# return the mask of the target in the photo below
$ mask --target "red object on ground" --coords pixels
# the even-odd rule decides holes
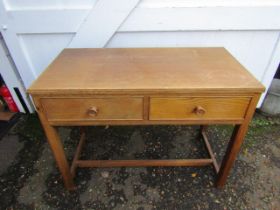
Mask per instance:
[[[3,98],[6,103],[7,103],[8,107],[11,112],[19,112],[19,110],[15,102],[12,97],[12,96],[8,88],[4,85],[1,85],[3,86],[0,89],[0,94]]]

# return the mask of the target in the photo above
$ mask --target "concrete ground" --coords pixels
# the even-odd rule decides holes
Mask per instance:
[[[111,168],[97,169],[78,169],[76,178],[77,190],[73,192],[66,191],[50,150],[43,133],[39,121],[35,115],[23,116],[17,124],[5,137],[0,140],[0,209],[72,209],[135,209],[139,210],[154,209],[195,209],[199,210],[208,209],[236,210],[251,209],[258,210],[265,209],[276,210],[280,208],[280,118],[269,118],[256,114],[250,128],[241,152],[224,189],[219,190],[214,187],[214,174],[211,167],[194,168],[188,167]],[[205,157],[206,152],[198,136],[198,126],[152,126],[108,127],[100,126],[87,129],[87,144],[83,152],[82,158],[104,159],[147,158],[191,158]],[[230,136],[232,126],[209,126],[209,138],[219,161],[224,153],[226,143]],[[71,160],[78,138],[78,128],[59,128],[59,132],[63,140],[69,160]]]

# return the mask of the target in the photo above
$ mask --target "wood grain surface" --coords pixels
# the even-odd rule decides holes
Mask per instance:
[[[231,92],[241,91],[254,92],[261,92],[265,89],[258,81],[223,48],[134,48],[118,49],[65,49],[40,76],[27,91],[32,94],[49,93],[66,93],[70,94],[91,93],[117,92],[119,94],[122,92],[137,91],[141,92],[150,91],[154,91],[163,92],[167,90],[177,92],[178,90],[188,92],[206,92],[216,92],[221,90]]]
[[[41,99],[42,105],[46,111],[46,113],[48,120],[64,120],[85,121],[108,120],[129,120],[133,119],[136,120],[143,119],[143,98],[139,97],[134,97],[130,98],[126,97],[115,97],[111,98],[77,98],[73,99],[63,98],[53,98]],[[94,107],[95,111],[96,109],[95,114],[91,114],[91,111]]]
[[[230,97],[213,97],[209,98],[205,97],[204,98],[194,97],[182,97],[180,98],[176,97],[155,98],[151,98],[150,111],[150,120],[172,120],[189,119],[187,120],[221,119],[225,120],[230,119],[243,119],[250,101],[249,97],[238,98]],[[203,110],[201,113],[197,112],[199,108]]]

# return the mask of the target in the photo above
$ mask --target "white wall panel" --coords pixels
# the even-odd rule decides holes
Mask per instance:
[[[181,7],[203,7],[208,6],[212,7],[221,6],[269,6],[280,5],[279,0],[143,0],[139,6],[140,7],[153,8],[174,7],[172,8]],[[75,8],[77,9],[88,8],[92,7],[97,0],[78,0],[80,1],[74,0],[4,0],[6,8],[9,9],[19,10],[26,9],[49,9],[54,8],[59,9],[57,8],[64,9]]]
[[[76,33],[82,23],[87,16],[90,10],[86,9],[69,9],[65,10],[57,9],[46,9],[42,10],[26,10],[10,11],[6,13],[12,22],[8,25],[7,23],[7,30],[15,29],[17,34],[31,34],[38,33],[36,34],[53,33]]]
[[[36,74],[36,76],[39,76],[40,74],[54,59],[68,44],[71,40],[73,36],[73,34],[20,34],[19,37],[20,41],[25,52],[25,55],[31,66],[33,70]]]
[[[35,9],[54,9],[52,8],[59,9],[63,9],[76,8],[74,9],[88,8],[92,7],[97,0],[78,0],[80,1],[74,0],[4,0],[5,6],[7,9],[12,10],[16,10]]]
[[[278,0],[143,0],[139,6],[139,7],[154,8],[160,8],[169,7],[173,8],[186,7],[207,7],[228,6],[271,6],[280,5],[280,1]]]
[[[272,30],[280,30],[280,6],[266,7],[203,7],[157,8],[136,8],[135,10],[128,18],[120,28],[119,31],[162,31],[175,31],[198,30]]]
[[[79,28],[75,36],[72,41],[69,45],[69,48],[100,48],[104,47],[111,38],[133,10],[138,4],[140,0],[120,0],[116,1],[112,0],[101,0],[103,1],[98,1],[96,5],[92,8],[89,14],[86,19],[87,19]]]

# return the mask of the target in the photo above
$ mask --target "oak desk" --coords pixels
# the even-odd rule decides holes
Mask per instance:
[[[63,177],[66,188],[70,190],[74,188],[73,178],[75,174],[76,167],[108,167],[131,166],[195,166],[212,165],[217,173],[217,186],[222,187],[225,183],[227,177],[237,155],[256,107],[260,94],[264,91],[264,87],[223,48],[147,48],[133,49],[65,49],[47,68],[33,84],[28,91],[32,96],[41,121],[58,166]],[[200,124],[202,136],[210,157],[206,159],[160,160],[78,160],[86,137],[83,131],[80,139],[71,167],[68,164],[63,147],[56,130],[56,126],[123,125],[151,125],[154,124]],[[204,124],[235,124],[235,128],[227,148],[226,154],[220,166],[217,162],[207,139]]]

